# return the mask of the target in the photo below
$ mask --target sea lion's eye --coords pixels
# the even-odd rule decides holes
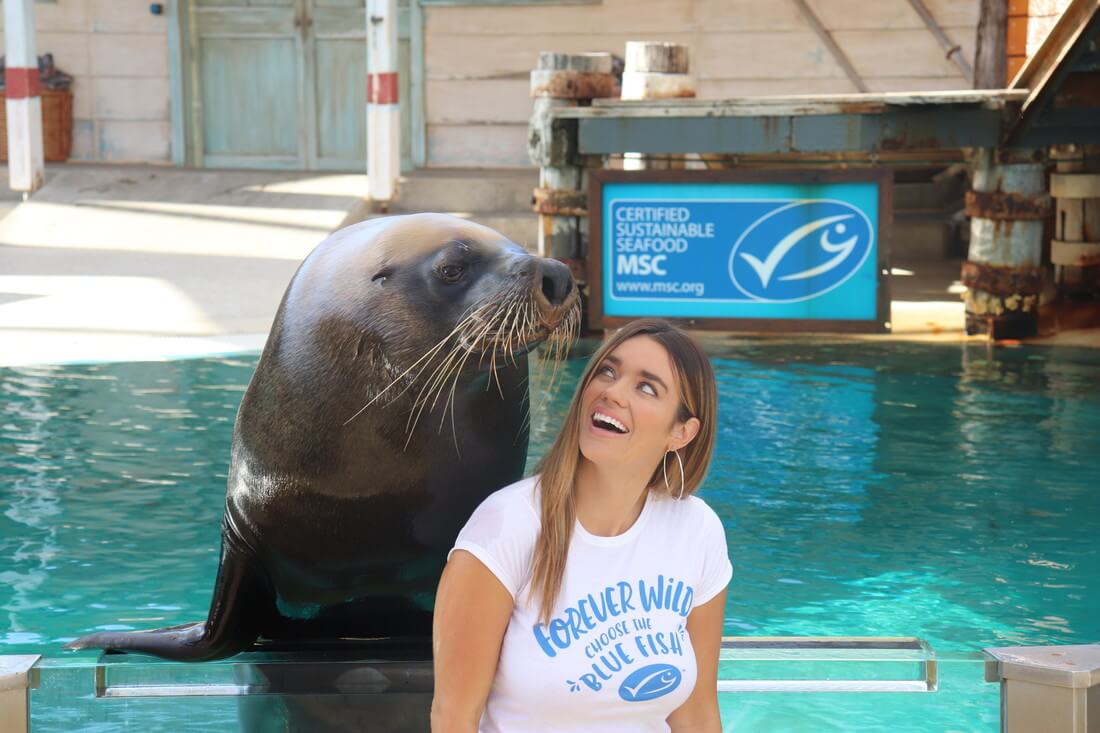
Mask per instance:
[[[454,282],[458,280],[464,272],[464,268],[460,265],[445,265],[439,269],[439,273],[442,279],[448,282]]]

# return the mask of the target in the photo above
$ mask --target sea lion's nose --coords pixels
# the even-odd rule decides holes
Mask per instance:
[[[559,261],[551,259],[543,259],[540,264],[539,276],[541,277],[541,290],[547,301],[553,306],[558,306],[562,304],[573,289],[573,278],[567,266]]]

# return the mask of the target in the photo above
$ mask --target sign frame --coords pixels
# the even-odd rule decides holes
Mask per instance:
[[[587,280],[589,294],[588,307],[588,327],[593,330],[613,330],[644,316],[608,316],[603,311],[603,274],[604,185],[610,183],[754,183],[815,184],[845,182],[877,183],[879,188],[877,239],[877,299],[874,320],[706,317],[663,316],[658,313],[650,314],[689,329],[742,332],[853,333],[890,333],[890,247],[893,229],[893,171],[885,168],[834,170],[804,168],[752,170],[738,169],[708,170],[650,170],[632,171],[601,169],[589,171],[588,213]]]

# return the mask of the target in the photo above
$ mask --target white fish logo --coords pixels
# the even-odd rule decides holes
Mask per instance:
[[[858,209],[839,201],[819,200],[815,201],[798,201],[774,210],[753,222],[735,244],[730,257],[730,275],[736,285],[755,299],[771,301],[792,301],[815,297],[839,285],[856,271],[870,253],[871,231],[870,222]]]
[[[629,702],[641,702],[651,700],[664,695],[678,687],[682,679],[680,670],[668,664],[653,664],[634,671],[620,684],[619,693],[620,698]]]

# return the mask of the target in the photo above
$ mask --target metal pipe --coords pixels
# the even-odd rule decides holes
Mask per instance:
[[[833,38],[831,34],[824,26],[805,0],[792,0],[820,40],[826,47],[858,91],[868,93],[869,89],[850,62],[846,55]]]
[[[970,65],[961,55],[961,47],[950,40],[922,0],[909,0],[910,4],[926,25],[931,33],[938,41],[946,53],[946,57],[952,60],[963,74],[968,84],[973,84],[973,71]]]

